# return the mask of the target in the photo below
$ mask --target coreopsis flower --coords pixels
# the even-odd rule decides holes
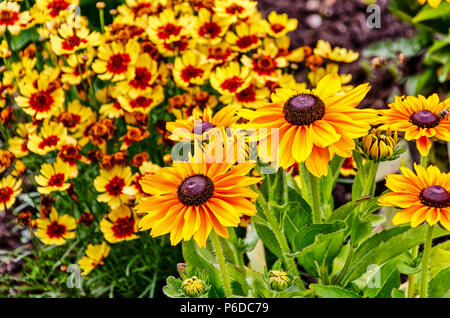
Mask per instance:
[[[318,82],[325,76],[329,74],[338,74],[341,78],[341,82],[342,84],[346,84],[350,83],[352,79],[352,75],[350,74],[342,74],[339,75],[339,66],[337,64],[333,63],[329,63],[324,67],[326,68],[322,67],[318,68],[313,71],[309,72],[307,76],[310,83],[313,87],[316,87]],[[350,89],[354,87],[350,85],[346,85],[342,87],[345,92],[346,88]]]
[[[173,71],[173,78],[177,85],[184,88],[188,88],[194,85],[201,85],[209,78],[212,65],[205,62],[201,55],[198,54],[193,51],[186,51],[182,56],[175,59]]]
[[[226,66],[218,67],[211,74],[210,82],[214,89],[218,91],[222,95],[233,95],[243,90],[249,86],[251,82],[252,78],[251,70],[243,65],[242,67],[236,62],[231,62]]]
[[[117,7],[118,14],[127,15],[131,10],[131,14],[135,17],[140,17],[144,15],[149,15],[154,14],[165,1],[153,0],[126,0],[126,5],[121,5]]]
[[[410,96],[404,98],[396,96],[394,102],[389,105],[389,109],[379,111],[381,114],[380,122],[384,124],[380,129],[385,129],[389,128],[401,132],[405,132],[405,140],[415,140],[417,148],[422,156],[426,156],[431,148],[431,139],[437,139],[445,141],[450,141],[450,121],[445,113],[449,107],[448,100],[440,102],[438,94],[434,94],[426,98],[420,94],[418,97]]]
[[[410,222],[411,227],[416,227],[426,221],[431,227],[439,222],[445,228],[450,231],[450,173],[443,173],[435,166],[429,166],[428,169],[414,163],[415,173],[406,167],[400,168],[403,175],[389,174],[386,178],[386,187],[392,191],[382,196],[378,201],[381,206],[395,206],[404,209],[395,215],[392,221],[394,225],[402,224]]]
[[[79,174],[78,173],[77,161],[82,159],[84,157],[78,152],[81,150],[81,146],[76,144],[63,144],[58,155],[58,156],[63,162],[67,163],[71,167],[72,173],[71,177],[75,177]]]
[[[17,127],[16,132],[17,136],[12,137],[8,139],[9,149],[14,155],[17,158],[21,158],[27,156],[29,153],[28,146],[27,146],[29,135],[35,134],[37,127],[34,123],[19,123]]]
[[[15,157],[13,153],[7,150],[0,149],[0,173],[4,171],[11,166],[13,162],[15,159]]]
[[[440,4],[442,0],[418,0],[418,2],[422,5],[426,3],[424,2],[428,2],[429,6],[433,8],[437,8]],[[445,0],[448,2],[450,2],[450,0]]]
[[[287,33],[296,29],[298,25],[297,19],[289,19],[288,15],[284,13],[285,14],[277,14],[274,10],[268,15],[267,20],[262,21],[263,28],[266,33],[273,37],[281,37],[286,35]]]
[[[61,123],[56,122],[52,121],[45,121],[42,126],[39,133],[32,134],[28,136],[27,147],[29,151],[36,153],[40,155],[44,155],[50,152],[58,149],[66,142],[67,138],[67,130],[65,126]]]
[[[42,164],[40,170],[40,174],[34,177],[35,180],[38,185],[37,190],[42,194],[48,194],[52,192],[59,191],[65,191],[70,187],[70,183],[66,182],[67,181],[74,176],[73,167],[63,161],[58,157],[53,164],[47,163]]]
[[[347,177],[351,175],[356,175],[357,169],[356,171],[357,167],[355,161],[354,162],[353,157],[347,157],[349,158],[345,158],[342,165],[340,169],[340,174],[345,177]]]
[[[124,189],[124,192],[133,196],[135,204],[143,200],[142,199],[146,197],[146,195],[141,186],[140,181],[144,176],[148,175],[152,175],[158,172],[161,168],[161,167],[149,161],[145,161],[140,164],[139,169],[139,173],[136,173],[133,177],[132,184]],[[145,152],[141,154],[146,154]],[[133,157],[133,162],[135,159]]]
[[[264,41],[274,41],[276,46],[278,49],[278,55],[276,56],[281,56],[285,58],[287,61],[294,62],[300,62],[304,61],[305,55],[305,51],[303,47],[295,48],[297,49],[290,50],[291,42],[289,37],[287,36],[282,36],[284,37],[279,37],[272,40],[268,38],[265,38]]]
[[[164,99],[164,90],[162,86],[159,85],[152,89],[146,92],[145,91],[133,97],[129,94],[125,95],[118,95],[117,101],[122,109],[130,113],[139,112],[147,114],[156,106],[162,103]],[[113,116],[108,116],[115,119],[120,115],[120,111],[116,110],[117,105],[113,105],[108,108],[108,114],[112,113],[116,114]],[[104,111],[106,111],[106,106],[111,104],[106,104],[101,107],[105,106]]]
[[[311,90],[297,91],[290,89],[278,89],[272,96],[272,104],[261,106],[254,112],[246,112],[241,115],[250,119],[247,127],[258,128],[278,128],[280,142],[278,151],[280,167],[287,168],[296,162],[305,162],[307,168],[316,178],[328,174],[328,164],[334,153],[344,158],[352,156],[351,152],[355,147],[354,139],[366,135],[375,116],[372,111],[356,109],[356,107],[365,96],[370,88],[368,84],[361,85],[349,92],[341,94],[341,82],[338,74],[326,75],[318,84],[316,88]],[[273,134],[269,131],[267,137]]]
[[[32,78],[24,81],[19,85],[21,95],[15,98],[17,105],[23,109],[28,114],[32,116],[37,120],[45,119],[50,117],[53,115],[63,107],[65,96],[64,91],[61,87],[55,86],[50,77],[42,73],[37,80],[36,84],[35,86]]]
[[[75,8],[75,7],[79,5],[79,0],[36,0],[36,6],[43,12],[50,17],[54,19],[59,17],[61,13],[66,14],[72,12]]]
[[[117,83],[117,88],[122,91],[127,91],[129,95],[133,98],[135,98],[145,93],[151,92],[154,86],[153,84],[158,76],[158,63],[149,56],[151,55],[144,53],[140,54],[136,63],[130,70],[126,80],[121,82]]]
[[[213,45],[207,44],[209,45],[200,45],[197,50],[206,58],[206,62],[214,65],[223,64],[231,61],[235,59],[239,54],[238,52],[234,51],[229,43],[223,42]]]
[[[65,244],[66,240],[69,239],[75,238],[76,220],[71,216],[66,214],[62,215],[59,215],[55,208],[52,208],[49,218],[43,218],[37,219],[37,228],[36,235],[44,244],[51,245],[61,245]]]
[[[145,152],[141,152],[143,153],[139,153],[134,156],[133,155],[132,161],[132,165],[136,167],[140,167],[143,163],[149,161],[149,157],[147,153]]]
[[[378,129],[372,129],[368,135],[363,137],[359,146],[360,151],[366,158],[370,160],[379,161],[394,160],[398,158],[399,152],[397,148],[398,139],[397,132],[392,132],[389,128],[385,131]]]
[[[129,199],[129,195],[124,192],[124,189],[130,185],[132,180],[132,174],[130,166],[125,167],[116,165],[114,167],[108,170],[100,169],[100,175],[94,179],[94,186],[96,190],[100,193],[97,198],[98,201],[107,203],[113,210],[121,205],[128,203]]]
[[[316,47],[314,50],[314,55],[320,56],[320,57],[339,62],[351,63],[359,58],[359,53],[344,48],[336,47],[332,49],[329,42],[323,40],[319,40],[316,45]]]
[[[260,46],[262,41],[259,38],[259,36],[263,30],[260,23],[254,23],[249,25],[245,23],[240,23],[235,28],[235,33],[229,30],[226,34],[225,39],[228,43],[230,43],[233,49],[238,52],[245,53]]]
[[[193,16],[181,15],[178,19],[174,10],[170,8],[167,8],[158,15],[149,17],[148,22],[147,32],[150,38],[153,42],[158,44],[162,43],[169,44],[169,43],[179,41],[183,36],[187,36],[192,29],[193,20]]]
[[[15,179],[12,175],[8,175],[0,180],[0,210],[8,209],[12,207],[16,200],[17,195],[19,195],[22,191],[21,186],[23,182],[19,179]]]
[[[83,211],[81,215],[77,221],[77,224],[82,224],[86,226],[91,226],[94,219],[94,215],[91,212],[87,211]]]
[[[113,137],[116,130],[116,127],[111,119],[107,118],[103,118],[96,122],[87,125],[83,133],[89,140],[93,144],[103,148],[107,147],[105,142]]]
[[[60,110],[60,113],[56,117],[56,121],[63,124],[70,132],[74,132],[87,124],[91,119],[92,121],[93,113],[92,108],[83,106],[78,99],[76,99],[70,102],[69,102],[67,106],[67,110]]]
[[[239,0],[216,0],[213,8],[215,12],[218,16],[223,17],[228,19],[230,23],[235,23],[239,21],[244,21],[248,19],[252,15],[256,12],[257,1]]]
[[[88,28],[84,27],[76,28],[65,23],[59,27],[57,35],[50,35],[50,41],[52,48],[53,52],[58,55],[69,54],[75,53],[80,50],[85,49],[88,47],[92,47],[97,46],[101,44],[100,40],[101,34],[95,31],[90,32]]]
[[[213,110],[207,106],[203,111],[198,108],[193,109],[193,115],[186,119],[181,119],[171,122],[166,123],[166,128],[171,134],[170,139],[175,141],[198,140],[206,140],[207,134],[213,132],[210,130],[221,130],[225,128],[230,128],[241,118],[236,115],[237,107],[233,106],[226,106],[213,115]]]
[[[302,82],[303,83],[298,83],[295,79],[295,77],[291,74],[285,74],[287,73],[279,75],[276,81],[268,80],[265,83],[264,87],[266,87],[270,92],[271,93],[275,93],[276,89],[281,88],[286,88],[293,89],[299,91],[305,90],[307,87],[306,83]]]
[[[30,19],[30,15],[28,11],[21,12],[20,6],[17,2],[9,1],[4,1],[0,3],[0,35],[2,35],[8,30],[12,35],[16,35],[20,33],[20,31],[26,28]]]
[[[16,160],[14,165],[14,169],[11,173],[11,175],[15,177],[19,177],[24,174],[27,169],[27,166],[20,160]]]
[[[61,77],[62,82],[72,85],[77,85],[92,75],[91,65],[95,55],[93,48],[89,47],[85,53],[72,54],[68,56],[67,60],[67,65],[62,65],[61,69],[63,73]]]
[[[127,132],[124,136],[119,139],[124,141],[123,142],[122,146],[121,144],[120,150],[125,150],[134,143],[137,142],[141,141],[148,137],[150,133],[148,130],[144,131],[143,129],[139,127],[127,126]]]
[[[229,163],[208,163],[204,160],[200,163],[180,162],[174,163],[172,167],[161,168],[157,174],[143,177],[140,183],[145,193],[152,195],[136,206],[136,211],[140,213],[147,213],[139,222],[139,228],[144,231],[151,229],[150,235],[154,237],[170,233],[171,244],[175,245],[183,239],[187,241],[193,237],[200,247],[205,247],[207,238],[212,229],[220,236],[228,238],[227,227],[237,227],[240,221],[240,216],[245,215],[252,216],[256,214],[256,208],[252,202],[258,195],[250,189],[249,185],[258,183],[262,178],[250,177],[246,176],[256,164],[242,163],[235,166]]]
[[[137,232],[137,223],[132,211],[129,206],[123,205],[117,208],[113,209],[110,213],[101,220],[100,224],[100,228],[104,236],[105,240],[112,244],[120,242],[126,240],[132,240],[138,238],[138,236],[134,234]]]
[[[108,255],[110,251],[110,247],[106,242],[102,242],[102,244],[88,244],[85,254],[78,262],[78,264],[83,271],[82,274],[84,276],[88,275],[95,267],[104,265],[104,260]]]
[[[125,80],[130,69],[136,62],[139,55],[140,47],[138,42],[134,40],[127,42],[125,46],[120,42],[114,42],[100,46],[98,49],[98,53],[97,58],[92,65],[92,69],[97,73],[99,78],[103,80],[110,80],[114,82],[118,81]]]
[[[1,43],[0,46],[0,58],[9,58],[12,54],[12,53],[9,48],[8,42],[7,42],[5,38]]]
[[[259,88],[252,82],[248,87],[240,91],[233,94],[220,96],[220,100],[225,104],[234,105],[240,106],[238,107],[253,108],[251,109],[257,108],[262,105],[267,104],[270,94],[270,90],[265,87]]]
[[[200,43],[217,44],[222,41],[222,37],[228,29],[229,25],[229,21],[225,18],[212,14],[207,8],[202,8],[198,13],[198,15],[194,23],[194,28],[192,34],[193,38]]]

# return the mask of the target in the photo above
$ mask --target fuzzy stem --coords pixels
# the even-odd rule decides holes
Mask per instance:
[[[227,269],[225,260],[222,248],[219,237],[218,236],[214,231],[211,232],[211,237],[214,248],[219,266],[220,274],[224,287],[225,295],[228,298],[232,296],[232,292],[229,274]]]
[[[424,248],[422,260],[421,286],[420,293],[420,297],[423,298],[427,298],[428,280],[428,270],[430,258],[432,243],[432,236],[434,227],[432,226],[428,226],[424,244]]]
[[[415,290],[415,276],[414,274],[410,274],[408,278],[407,297],[408,298],[414,298]],[[416,245],[411,251],[414,258],[416,258],[418,254],[418,248]]]
[[[421,165],[425,168],[427,168],[427,164],[428,158],[427,156],[421,156]]]
[[[310,173],[309,174],[309,182],[311,189],[311,193],[312,211],[313,223],[318,224],[322,223],[321,200],[320,185],[319,178],[316,177]]]

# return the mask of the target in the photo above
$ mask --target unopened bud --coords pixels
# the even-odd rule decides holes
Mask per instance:
[[[200,296],[205,292],[206,288],[204,282],[195,276],[192,277],[187,279],[183,281],[182,286],[183,292],[188,296],[192,298],[195,298]]]
[[[287,288],[290,284],[290,279],[288,275],[285,271],[281,270],[273,270],[269,272],[269,278],[268,280],[270,288],[277,291],[281,291]]]

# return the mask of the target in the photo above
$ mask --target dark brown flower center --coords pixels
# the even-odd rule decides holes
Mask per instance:
[[[325,114],[325,106],[321,99],[314,95],[306,94],[300,94],[290,98],[285,104],[283,110],[284,116],[287,121],[293,125],[311,125],[314,121],[322,119]]]
[[[201,205],[207,202],[212,196],[214,192],[214,185],[212,181],[209,177],[202,175],[195,175],[185,179],[178,188],[177,193],[180,202],[185,205],[192,206],[196,206]]]
[[[53,221],[52,223],[48,225],[47,230],[47,234],[49,238],[61,238],[66,232],[66,226],[62,224],[60,224],[56,221]]]
[[[200,135],[205,132],[215,127],[212,123],[205,121],[204,122],[198,123],[194,126],[194,134],[196,134]]]
[[[450,206],[450,193],[444,188],[438,185],[434,185],[426,188],[421,191],[420,195],[420,199],[423,204],[431,207],[440,208],[444,208]]]
[[[440,120],[440,118],[435,114],[430,111],[426,110],[421,110],[421,111],[414,113],[410,118],[410,122],[411,122],[415,125],[422,128],[432,128],[438,125]]]
[[[114,196],[118,196],[122,194],[122,191],[125,186],[125,181],[123,178],[116,176],[114,176],[105,187],[109,195]]]

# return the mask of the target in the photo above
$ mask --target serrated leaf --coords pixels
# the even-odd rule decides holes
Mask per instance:
[[[311,284],[310,287],[314,291],[316,295],[322,298],[362,298],[359,295],[343,288],[338,286],[323,285],[315,284]]]

